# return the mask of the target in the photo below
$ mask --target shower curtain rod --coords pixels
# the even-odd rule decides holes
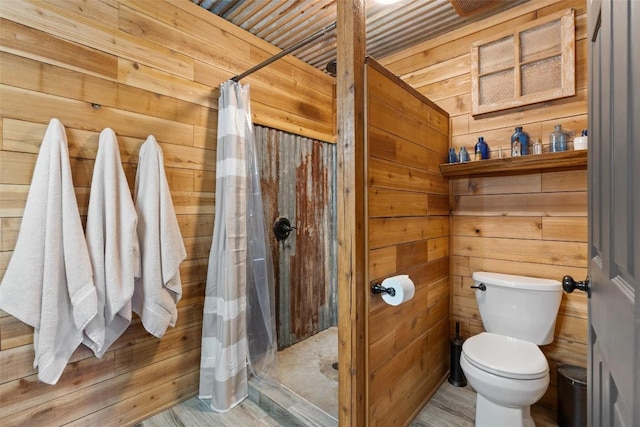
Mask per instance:
[[[234,76],[231,80],[238,82],[242,79],[292,52],[308,44],[331,31],[335,29],[337,24],[334,22],[317,32],[298,42],[292,46],[286,49],[239,75]]]

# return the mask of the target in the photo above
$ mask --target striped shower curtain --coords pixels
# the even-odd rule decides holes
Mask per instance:
[[[276,351],[273,265],[271,261],[270,248],[266,243],[266,237],[259,177],[255,155],[255,145],[249,100],[249,86],[230,81],[221,85],[219,100],[216,175],[216,196],[214,230],[206,283],[202,338],[199,398],[211,400],[212,410],[225,413],[248,396],[248,370],[259,377],[267,379],[275,377]]]

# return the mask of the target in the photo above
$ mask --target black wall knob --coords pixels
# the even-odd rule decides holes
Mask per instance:
[[[588,276],[584,281],[580,281],[576,282],[571,276],[564,276],[562,282],[562,286],[564,291],[568,293],[572,293],[576,289],[586,292],[588,297],[592,296],[591,295],[591,291],[590,280]]]

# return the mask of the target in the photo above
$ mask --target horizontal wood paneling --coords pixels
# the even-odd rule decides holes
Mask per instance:
[[[413,299],[399,306],[389,306],[377,295],[371,295],[368,301],[368,356],[369,424],[373,426],[406,425],[436,390],[447,370],[448,351],[446,346],[449,320],[449,236],[448,183],[439,173],[438,165],[445,157],[448,138],[448,121],[446,115],[427,100],[421,98],[375,63],[369,63],[367,70],[368,225],[369,277],[375,283],[386,277],[406,273],[416,285]]]
[[[178,323],[159,340],[145,332],[138,317],[100,360],[82,345],[75,352],[56,386],[40,384],[33,366],[33,328],[0,311],[0,425],[129,425],[197,393],[203,299],[214,218],[218,85],[279,50],[187,0],[153,1],[14,0],[0,3],[0,279],[4,273],[14,249],[39,148],[49,120],[56,116],[66,127],[73,178],[80,214],[85,221],[99,132],[108,126],[116,132],[124,169],[131,189],[134,183],[140,147],[149,134],[155,135],[163,150],[165,169],[188,257],[180,268],[184,295],[178,305]],[[256,123],[329,142],[334,142],[334,79],[296,59],[287,57],[242,82],[251,84],[252,117]]]
[[[451,120],[451,146],[457,150],[462,146],[473,147],[479,136],[484,136],[494,156],[500,148],[507,150],[515,126],[522,126],[529,134],[532,141],[539,137],[545,145],[555,123],[579,136],[581,129],[587,128],[587,71],[586,6],[584,0],[542,0],[523,4],[385,58],[380,61],[405,81],[449,113]],[[587,276],[587,169],[570,169],[556,171],[534,171],[529,173],[463,177],[451,179],[451,264],[452,320],[449,333],[453,335],[455,322],[460,322],[464,338],[484,330],[472,289],[472,272],[481,270],[548,278],[559,280],[566,274],[582,279]],[[576,38],[576,96],[475,117],[470,114],[470,73],[469,52],[472,43],[511,28],[568,8],[575,8]],[[564,294],[557,323],[555,342],[542,348],[550,363],[552,382],[540,403],[552,408],[556,406],[556,367],[563,363],[586,366],[587,324],[586,298],[577,292]],[[373,267],[374,271],[386,272],[384,258],[371,257],[377,262]],[[394,205],[388,201],[380,212],[381,216],[391,211]]]

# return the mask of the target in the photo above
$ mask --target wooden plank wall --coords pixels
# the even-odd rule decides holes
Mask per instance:
[[[368,248],[370,285],[397,274],[408,274],[415,284],[415,297],[400,306],[390,306],[383,302],[381,296],[371,294],[368,303],[368,336],[369,426],[407,425],[437,389],[448,370],[449,288],[449,234],[448,181],[440,175],[438,165],[446,158],[449,128],[447,114],[413,90],[374,61],[369,60],[366,68],[367,84],[366,105],[368,160]]]
[[[74,354],[57,386],[39,384],[33,366],[32,328],[0,311],[0,425],[128,425],[197,393],[203,295],[213,226],[218,84],[273,54],[278,50],[187,0],[93,0],[30,1],[14,0],[0,2],[0,278],[4,273],[14,248],[38,150],[49,119],[57,116],[67,128],[73,177],[81,214],[85,216],[99,131],[110,126],[118,136],[123,163],[130,185],[134,182],[139,147],[149,134],[155,134],[164,151],[166,170],[188,257],[181,267],[184,295],[179,304],[178,323],[159,341],[145,332],[136,316],[132,325],[100,360],[82,345]],[[325,141],[334,141],[334,86],[333,79],[293,58],[286,58],[245,80],[252,85],[252,107],[254,122]]]
[[[276,294],[278,345],[280,349],[290,346],[332,326],[337,326],[337,292],[336,185],[336,144],[311,139],[256,125],[255,131],[265,213],[269,226],[279,217],[286,217],[296,229],[292,231],[287,239],[278,242],[273,233],[269,232],[276,282]]]
[[[554,124],[562,124],[563,128],[576,132],[587,127],[586,36],[586,9],[584,0],[559,1],[555,0],[536,0],[514,8],[381,60],[384,65],[448,112],[451,117],[451,144],[457,151],[461,145],[472,147],[479,136],[484,136],[493,151],[499,146],[507,148],[515,126],[521,125],[533,138],[540,137],[545,144]],[[451,239],[452,335],[455,322],[461,322],[463,337],[480,333],[482,326],[471,286],[473,271],[484,270],[557,279],[569,274],[582,281],[587,275],[587,189],[586,169],[578,170],[541,171],[525,174],[451,179],[451,200],[452,218]],[[473,42],[509,28],[570,7],[576,10],[576,96],[478,117],[470,116],[470,75],[469,52]],[[556,366],[564,363],[586,366],[587,342],[587,302],[583,293],[564,294],[557,323],[555,343],[542,348],[551,365],[551,386],[540,403],[553,408],[556,404]]]

